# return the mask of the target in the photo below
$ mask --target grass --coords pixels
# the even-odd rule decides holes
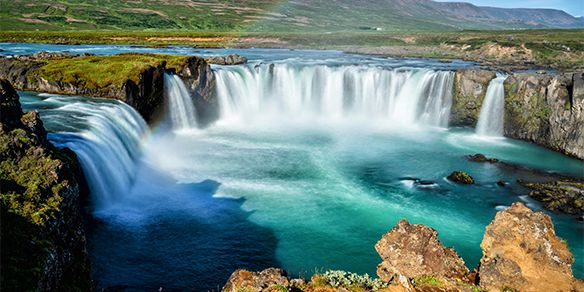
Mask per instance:
[[[120,88],[125,81],[129,79],[133,81],[137,84],[139,82],[140,74],[150,66],[157,67],[166,61],[166,68],[178,68],[186,63],[188,56],[126,53],[112,56],[80,56],[72,58],[66,58],[48,61],[45,65],[39,68],[35,73],[48,80],[65,82],[75,84],[83,82],[86,88],[94,89],[107,87]]]
[[[443,281],[431,275],[425,275],[415,279],[412,281],[415,286],[432,286],[439,287],[443,285],[444,283]]]

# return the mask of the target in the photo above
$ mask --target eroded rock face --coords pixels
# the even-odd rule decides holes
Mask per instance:
[[[181,77],[189,89],[194,102],[197,113],[198,124],[201,126],[206,126],[215,121],[219,118],[219,105],[216,96],[216,80],[210,65],[202,59],[197,57],[193,57],[188,59],[187,65],[182,68],[177,72]]]
[[[445,248],[439,240],[437,231],[424,225],[418,224],[410,224],[407,220],[403,219],[376,243],[375,248],[383,260],[378,266],[377,273],[381,280],[388,282],[401,276],[409,278],[414,278],[426,275],[433,275],[438,277],[462,279],[469,271],[465,264],[463,259],[451,248]]]
[[[286,287],[290,286],[290,281],[285,271],[275,268],[269,268],[259,272],[252,272],[245,270],[237,270],[232,274],[223,288],[222,291],[228,292],[251,291],[277,291],[277,287]]]
[[[568,73],[552,76],[537,74],[514,74],[508,77],[505,83],[505,124],[504,128],[505,136],[530,141],[563,153],[579,158],[584,160],[584,108],[584,72]]]
[[[483,253],[478,271],[480,286],[489,291],[499,291],[505,287],[514,289],[518,291],[578,291],[576,287],[582,283],[575,280],[572,274],[571,268],[574,258],[564,242],[556,236],[550,217],[540,212],[533,212],[522,203],[514,203],[511,207],[496,214],[495,218],[487,227],[481,246]]]
[[[454,86],[453,102],[450,119],[450,125],[455,126],[475,126],[477,122],[480,111],[489,83],[496,75],[494,71],[482,70],[482,69],[471,68],[456,71]]]

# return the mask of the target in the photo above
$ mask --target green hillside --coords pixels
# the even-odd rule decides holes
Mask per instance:
[[[508,9],[479,7],[466,3],[446,3],[427,0],[376,0],[362,1],[340,0],[304,0],[300,1],[248,0],[239,1],[231,0],[138,0],[132,1],[96,0],[59,0],[55,1],[37,0],[1,0],[0,25],[2,30],[159,30],[186,31],[252,31],[271,32],[294,31],[356,31],[371,30],[394,31],[437,31],[471,29],[562,28],[584,27],[582,21],[562,11],[547,9]]]

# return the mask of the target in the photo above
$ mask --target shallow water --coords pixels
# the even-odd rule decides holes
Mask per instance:
[[[472,129],[438,128],[418,123],[393,125],[383,116],[355,115],[350,118],[324,117],[320,115],[296,116],[290,111],[276,111],[271,113],[247,113],[243,119],[224,117],[210,128],[169,132],[168,128],[159,127],[143,135],[136,150],[140,151],[129,190],[109,195],[114,199],[107,204],[91,205],[93,217],[89,232],[89,248],[95,281],[99,287],[121,286],[131,290],[152,290],[162,286],[167,290],[195,290],[218,289],[236,268],[260,269],[271,266],[280,266],[295,275],[310,276],[315,270],[341,269],[374,275],[376,266],[380,261],[373,247],[376,241],[402,218],[436,228],[444,244],[455,248],[472,270],[481,257],[480,243],[485,227],[493,218],[496,212],[517,201],[525,201],[532,209],[541,210],[539,204],[522,195],[525,191],[514,182],[522,173],[499,168],[494,165],[468,162],[464,155],[479,153],[533,168],[582,176],[584,163],[524,142],[503,138],[486,138],[475,135]],[[68,135],[95,131],[87,118],[98,113],[99,104],[111,102],[94,98],[90,104],[86,98],[21,92],[24,110],[38,109],[56,144]],[[417,60],[392,59],[327,52],[268,50],[207,51],[213,53],[240,52],[255,62],[293,62],[309,66],[322,66],[319,56],[328,56],[327,67],[358,63],[369,68],[424,67],[444,69],[441,64]],[[566,239],[576,259],[573,269],[578,278],[584,277],[584,225],[571,216],[551,213],[558,235]],[[476,179],[477,185],[463,186],[449,182],[444,178],[454,170],[466,170]],[[26,52],[50,48],[64,50],[85,49],[81,46],[56,47],[43,45],[0,44],[0,48]],[[95,52],[109,54],[137,48],[128,46],[87,46]],[[71,103],[82,103],[98,111],[70,111]],[[168,48],[176,53],[191,53],[193,48]],[[429,185],[417,186],[412,178],[433,182]],[[496,182],[501,179],[511,183],[505,188],[497,186]]]

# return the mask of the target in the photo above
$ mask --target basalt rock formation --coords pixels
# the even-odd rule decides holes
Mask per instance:
[[[60,152],[47,141],[47,134],[37,112],[33,111],[26,113],[22,112],[18,95],[7,80],[0,79],[0,175],[2,192],[0,196],[1,226],[1,256],[0,291],[91,291],[90,269],[86,246],[85,230],[81,210],[81,196],[77,177],[75,173],[77,161],[72,151]]]
[[[11,82],[16,89],[72,95],[81,95],[106,98],[111,98],[123,101],[135,108],[147,122],[153,122],[163,110],[165,106],[164,98],[163,77],[165,72],[176,72],[184,81],[190,85],[191,94],[198,111],[199,124],[204,126],[214,121],[218,116],[218,108],[215,96],[215,77],[210,67],[202,58],[194,56],[186,57],[178,64],[171,64],[166,61],[167,56],[163,55],[143,54],[125,54],[110,56],[68,55],[70,54],[40,52],[36,54],[10,57],[0,57],[0,78],[6,79]],[[136,64],[142,66],[144,65],[140,57],[145,56],[155,60],[138,72],[132,72],[132,76],[122,76],[119,84],[106,83],[101,85],[97,80],[87,80],[75,75],[55,80],[48,78],[41,73],[44,66],[65,59],[92,57],[107,62],[107,58],[118,58],[127,56],[127,61],[119,66]],[[64,65],[61,71],[69,70]],[[114,67],[107,70],[116,70]],[[56,74],[52,73],[51,77]]]
[[[470,272],[462,260],[453,249],[446,248],[437,240],[437,231],[420,224],[409,224],[406,220],[402,220],[379,240],[375,247],[383,261],[378,267],[378,275],[380,280],[341,271],[330,271],[323,274],[317,274],[307,281],[303,279],[289,279],[283,270],[271,268],[258,273],[241,270],[234,272],[222,291],[398,291],[543,291],[584,291],[584,282],[573,277],[571,267],[574,259],[566,244],[556,236],[550,217],[540,212],[534,212],[521,203],[514,203],[511,207],[496,214],[495,218],[487,227],[481,246],[483,254],[478,268]]]
[[[450,125],[457,126],[476,126],[483,101],[485,97],[489,82],[496,76],[495,72],[487,70],[472,68],[459,70],[457,71],[455,77],[453,95],[453,101],[450,119]]]
[[[505,91],[505,109],[504,136],[528,141],[580,159],[584,159],[584,126],[584,71],[569,73],[561,73],[554,75],[550,75],[530,73],[511,73],[504,83]],[[489,83],[496,75],[493,71],[472,68],[457,70],[454,86],[453,103],[450,121],[451,126],[475,126]]]
[[[584,160],[584,108],[584,72],[568,73],[552,76],[537,74],[512,74],[505,82],[505,136],[529,141]]]

